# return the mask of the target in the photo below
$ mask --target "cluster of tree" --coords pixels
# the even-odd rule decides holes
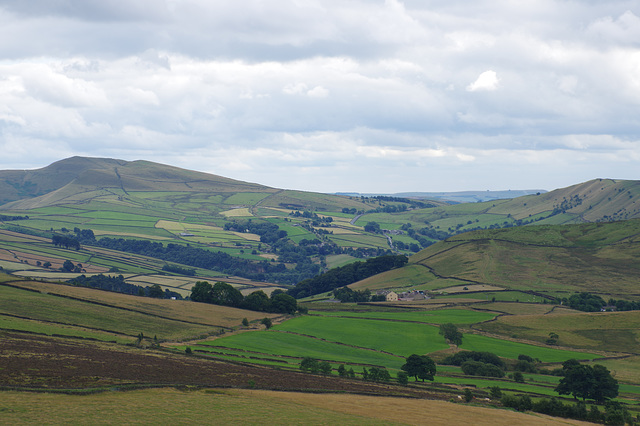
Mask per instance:
[[[401,241],[395,241],[394,243],[396,248],[399,250],[407,250],[411,251],[415,253],[419,252],[421,250],[421,246],[415,243],[411,243],[407,244]]]
[[[518,356],[518,362],[513,366],[513,370],[525,373],[537,373],[538,369],[536,365],[540,360],[535,360],[531,357],[527,355],[522,355],[522,354]]]
[[[354,303],[367,302],[371,301],[371,293],[368,289],[361,291],[357,290],[353,290],[348,287],[341,287],[333,291],[334,298],[339,300],[343,303]]]
[[[91,229],[82,229],[75,227],[73,231],[74,231],[77,240],[81,242],[83,244],[91,244],[95,243],[96,239],[94,233]]]
[[[321,275],[301,281],[287,292],[295,298],[301,298],[330,291],[383,272],[400,267],[407,263],[408,259],[405,255],[389,255],[368,259],[364,262],[355,262],[345,266],[332,269]]]
[[[63,235],[54,234],[52,237],[52,242],[54,246],[59,247],[63,247],[68,249],[72,248],[76,250],[79,250],[81,246],[79,241],[75,238],[69,236]]]
[[[260,241],[263,243],[272,244],[281,239],[287,238],[287,232],[279,229],[278,225],[268,222],[255,222],[251,220],[241,222],[237,221],[225,223],[224,229],[237,232],[246,232],[255,234],[260,236]]]
[[[346,207],[342,208],[342,213],[347,214],[362,214],[363,212],[364,211],[359,211],[355,208],[351,208]]]
[[[603,423],[607,425],[617,425],[634,424],[634,418],[625,407],[616,401],[610,401],[606,404],[604,412],[601,412],[597,405],[592,405],[588,410],[585,403],[582,400],[574,404],[568,403],[564,403],[555,398],[546,398],[540,399],[534,402],[528,395],[517,396],[508,394],[504,394],[501,398],[501,402],[503,406],[515,409],[518,411],[532,411],[543,414],[556,417],[568,418],[596,423]]]
[[[209,250],[183,245],[170,243],[165,246],[161,243],[146,240],[118,239],[105,237],[98,240],[95,245],[105,248],[148,256],[185,265],[222,272],[226,274],[239,276],[258,281],[268,281],[288,283],[294,283],[301,279],[315,275],[317,271],[317,265],[311,265],[314,267],[305,269],[303,265],[288,271],[284,264],[265,261],[255,262],[245,259],[238,258],[219,251],[215,252]]]
[[[392,379],[389,373],[384,367],[371,367],[368,371],[364,366],[362,374],[363,380],[367,381],[376,382],[388,382]]]
[[[310,219],[312,226],[327,226],[333,222],[333,218],[330,216],[324,216],[322,217],[315,213],[305,210],[303,212],[297,211],[291,212],[289,215],[293,217],[300,218],[300,217]]]
[[[615,306],[616,311],[623,311],[640,310],[640,301],[629,301],[621,300],[609,299],[608,306]]]
[[[439,334],[443,336],[448,343],[453,344],[459,347],[462,343],[463,334],[459,331],[455,325],[451,323],[447,323],[445,324],[441,324],[439,328]]]
[[[327,375],[331,374],[332,368],[329,362],[325,361],[319,361],[310,357],[306,357],[301,360],[300,366],[300,370],[308,372],[315,374],[319,374],[319,373]]]
[[[378,223],[373,221],[370,221],[363,227],[365,232],[378,233],[382,232],[381,231],[381,228],[379,224]]]
[[[233,307],[263,312],[294,314],[298,309],[296,300],[281,290],[276,290],[271,293],[271,297],[267,296],[262,290],[255,291],[245,297],[239,290],[227,283],[223,282],[217,282],[213,285],[205,281],[197,281],[191,291],[190,299],[193,301]]]
[[[574,309],[586,312],[596,312],[600,311],[607,303],[599,296],[591,294],[586,292],[581,293],[575,294],[569,297],[567,301],[567,305],[573,309]]]
[[[162,268],[163,271],[165,271],[182,275],[187,276],[195,276],[196,274],[196,270],[192,268],[186,268],[175,265],[165,264]]]
[[[592,366],[581,364],[576,359],[571,359],[563,363],[563,376],[555,390],[561,395],[571,395],[575,398],[590,399],[601,402],[617,397],[619,386],[617,380],[612,377],[608,369],[602,365],[596,364]]]
[[[343,363],[338,368],[337,370],[339,377],[355,378],[355,374],[354,369],[350,367],[348,371]]]
[[[400,368],[409,376],[415,377],[415,381],[419,381],[417,379],[433,381],[436,373],[436,366],[434,361],[429,356],[413,354],[407,357],[405,364]]]
[[[497,377],[499,378],[504,377],[505,373],[502,369],[492,364],[478,361],[469,360],[464,362],[461,366],[462,370],[465,375],[469,375],[491,377]]]
[[[88,277],[83,274],[66,282],[75,286],[95,288],[103,290],[133,295],[169,299],[173,298],[178,299],[183,299],[179,293],[171,291],[167,289],[163,291],[161,287],[157,284],[145,287],[127,283],[122,275],[114,276],[108,276],[101,274]]]
[[[388,202],[404,203],[408,205],[413,208],[429,208],[436,207],[436,204],[429,202],[421,201],[419,200],[400,197],[386,196],[375,196],[370,198],[381,201]]]
[[[489,352],[467,351],[462,351],[447,357],[441,363],[445,365],[452,365],[461,366],[463,372],[468,375],[486,376],[493,377],[504,377],[506,366],[504,362],[496,355]]]
[[[6,222],[7,221],[29,220],[29,216],[14,216],[0,215],[0,221]]]
[[[75,264],[69,260],[65,260],[60,270],[64,272],[70,272],[79,273],[83,272],[83,267],[81,263]],[[45,262],[44,266],[47,267],[46,264],[47,263],[51,265],[49,262]]]

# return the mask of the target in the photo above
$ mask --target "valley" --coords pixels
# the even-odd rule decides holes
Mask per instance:
[[[597,179],[567,188],[513,198],[468,203],[387,196],[328,195],[273,188],[147,162],[74,157],[35,171],[0,171],[0,268],[0,386],[6,397],[0,403],[0,418],[20,423],[35,418],[33,411],[19,402],[15,392],[29,390],[42,404],[70,404],[75,394],[102,393],[117,402],[117,389],[140,398],[173,399],[188,407],[195,401],[214,399],[224,407],[233,399],[252,398],[256,403],[244,413],[259,416],[277,399],[283,410],[273,418],[311,421],[296,405],[305,398],[324,416],[332,416],[312,395],[350,402],[351,408],[337,409],[347,422],[420,424],[419,417],[392,417],[377,410],[364,414],[359,397],[374,405],[391,398],[408,407],[416,400],[438,410],[482,416],[490,408],[496,424],[538,424],[584,420],[604,422],[620,410],[636,418],[640,413],[640,310],[633,307],[640,302],[640,182]],[[615,407],[606,401],[586,399],[591,414],[569,420],[533,413],[550,399],[574,407],[574,397],[556,391],[564,377],[563,363],[575,359],[586,367],[600,365],[608,369],[619,385]],[[265,304],[284,292],[297,296],[297,311],[278,313],[262,307],[256,310],[188,300],[196,283],[227,282],[245,297],[261,291]],[[457,353],[490,353],[499,359],[501,376],[477,375],[450,360]],[[402,380],[408,358],[415,353],[435,360],[437,372],[432,381]],[[131,290],[126,294],[69,283],[79,277],[103,276]],[[603,300],[596,312],[582,312],[572,305],[578,293]],[[442,325],[454,325],[462,334],[461,342],[453,343],[442,336]],[[336,289],[346,288],[359,301],[339,301]],[[305,361],[314,360],[325,370],[301,371]],[[531,407],[509,405],[514,401],[530,401]],[[392,291],[400,300],[384,299]],[[288,392],[281,399],[270,391]],[[402,300],[410,293],[421,297]]]

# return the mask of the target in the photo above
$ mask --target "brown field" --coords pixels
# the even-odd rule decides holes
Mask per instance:
[[[241,323],[242,319],[246,317],[250,321],[261,319],[265,317],[275,318],[280,315],[238,309],[229,307],[187,301],[147,298],[80,287],[75,287],[66,285],[33,281],[15,281],[10,284],[22,288],[37,290],[46,293],[71,297],[78,299],[155,315],[170,319],[185,321],[206,325],[229,327],[234,327]]]
[[[166,424],[265,424],[265,418],[270,424],[289,425],[299,424],[312,425],[338,424],[343,425],[447,425],[471,423],[475,425],[523,425],[585,425],[590,424],[571,420],[552,418],[547,416],[486,408],[478,406],[431,400],[388,397],[266,391],[266,390],[161,388],[136,390],[125,392],[107,392],[82,396],[65,394],[6,392],[1,393],[0,411],[5,422],[12,425],[29,424],[64,424],[77,422],[81,419],[84,424],[157,424],[159,418]]]

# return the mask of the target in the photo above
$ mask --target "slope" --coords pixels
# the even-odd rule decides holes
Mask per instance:
[[[569,292],[586,291],[624,299],[636,299],[640,297],[637,280],[640,275],[640,219],[625,221],[572,225],[550,225],[493,230],[476,231],[458,235],[433,245],[411,257],[408,264],[403,268],[373,277],[352,285],[354,289],[368,288],[372,289],[388,287],[399,288],[418,285],[425,289],[434,290],[451,287],[455,285],[466,286],[477,284],[496,286],[500,288],[543,293],[550,297]]]

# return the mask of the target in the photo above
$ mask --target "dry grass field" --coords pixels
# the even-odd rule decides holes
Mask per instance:
[[[342,425],[450,425],[470,423],[476,425],[508,426],[583,425],[590,424],[571,420],[552,418],[546,416],[491,409],[478,406],[422,399],[335,394],[300,393],[257,390],[194,390],[166,388],[138,390],[125,392],[107,392],[84,396],[57,394],[2,392],[0,403],[0,416],[5,424],[19,425],[26,424],[159,424],[240,424],[317,425],[337,424]]]
[[[140,297],[105,291],[98,291],[94,289],[33,281],[15,281],[13,285],[46,293],[65,296],[96,303],[159,316],[164,318],[206,325],[228,327],[237,327],[245,317],[250,321],[258,320],[267,317],[274,318],[279,315],[238,309],[229,307],[185,301]]]

